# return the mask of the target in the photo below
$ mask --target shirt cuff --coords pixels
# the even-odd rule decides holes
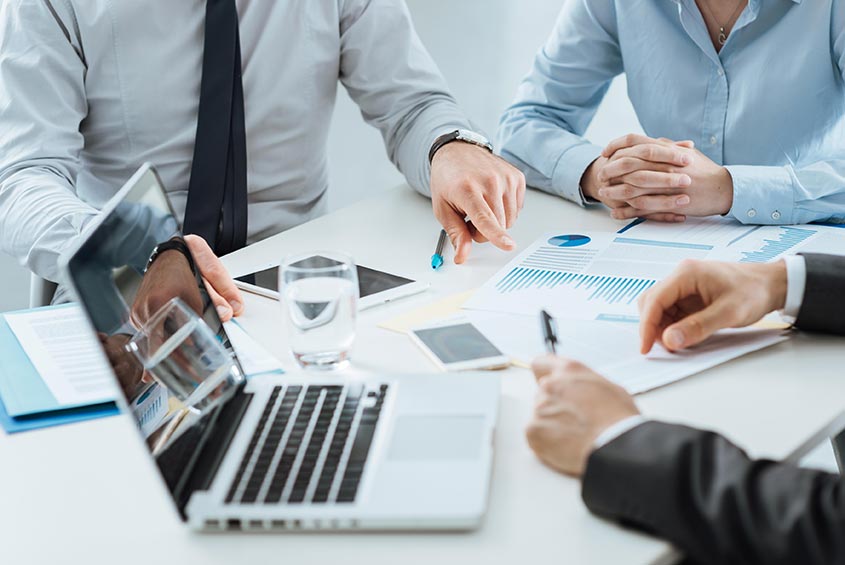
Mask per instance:
[[[567,149],[560,157],[554,169],[552,177],[552,186],[557,194],[582,206],[595,203],[586,199],[583,194],[580,185],[583,175],[589,166],[601,155],[602,147],[588,143],[582,143]]]
[[[795,323],[803,302],[806,283],[806,262],[803,256],[797,255],[792,255],[784,257],[787,274],[787,293],[784,307],[780,314],[785,321],[791,324]]]
[[[792,175],[788,167],[756,166],[735,165],[726,167],[733,179],[733,204],[729,214],[744,224],[780,225],[793,223],[795,189]]]
[[[605,429],[593,442],[593,450],[597,450],[631,430],[647,421],[644,416],[638,414],[619,421]]]

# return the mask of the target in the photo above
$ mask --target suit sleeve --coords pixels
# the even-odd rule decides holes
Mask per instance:
[[[741,450],[718,434],[660,422],[646,422],[596,451],[590,457],[584,478],[582,496],[589,509],[596,514],[648,531],[673,543],[696,562],[728,564],[825,564],[845,562],[845,493],[840,476],[765,460],[752,460]]]
[[[814,331],[845,335],[845,257],[841,256],[814,254],[802,254],[805,260],[807,276],[803,300],[795,325],[803,330]]]

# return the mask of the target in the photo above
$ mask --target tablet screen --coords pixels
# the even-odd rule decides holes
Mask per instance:
[[[357,270],[360,294],[360,299],[383,292],[415,282],[410,279],[358,265]],[[278,290],[278,267],[272,267],[238,279],[239,280],[274,292]],[[331,260],[320,256],[316,256],[307,260],[308,265],[301,266],[321,266],[328,265]]]

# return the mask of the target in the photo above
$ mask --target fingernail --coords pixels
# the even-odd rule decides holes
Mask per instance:
[[[679,180],[679,186],[689,186],[691,183],[691,179],[690,177],[686,175],[682,175]]]
[[[510,236],[504,235],[501,239],[502,244],[506,246],[515,246],[515,242]]]
[[[222,306],[217,306],[216,311],[217,309],[218,316],[222,319],[227,318],[231,316],[231,312],[228,307]]]
[[[240,302],[235,300],[230,302],[233,312],[236,312],[241,310],[243,306],[244,305]]]
[[[672,349],[679,349],[683,346],[684,342],[684,333],[679,329],[676,328],[672,329],[667,329],[665,337],[664,335],[664,340],[667,346]]]
[[[688,195],[684,195],[679,197],[676,199],[676,205],[681,206],[682,206],[686,205],[690,203],[690,199]]]

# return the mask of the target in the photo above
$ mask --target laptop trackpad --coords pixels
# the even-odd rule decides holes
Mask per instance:
[[[455,416],[451,415],[404,415],[396,420],[388,456],[390,460],[461,460],[474,459],[480,456],[483,440],[484,416],[480,415]]]

